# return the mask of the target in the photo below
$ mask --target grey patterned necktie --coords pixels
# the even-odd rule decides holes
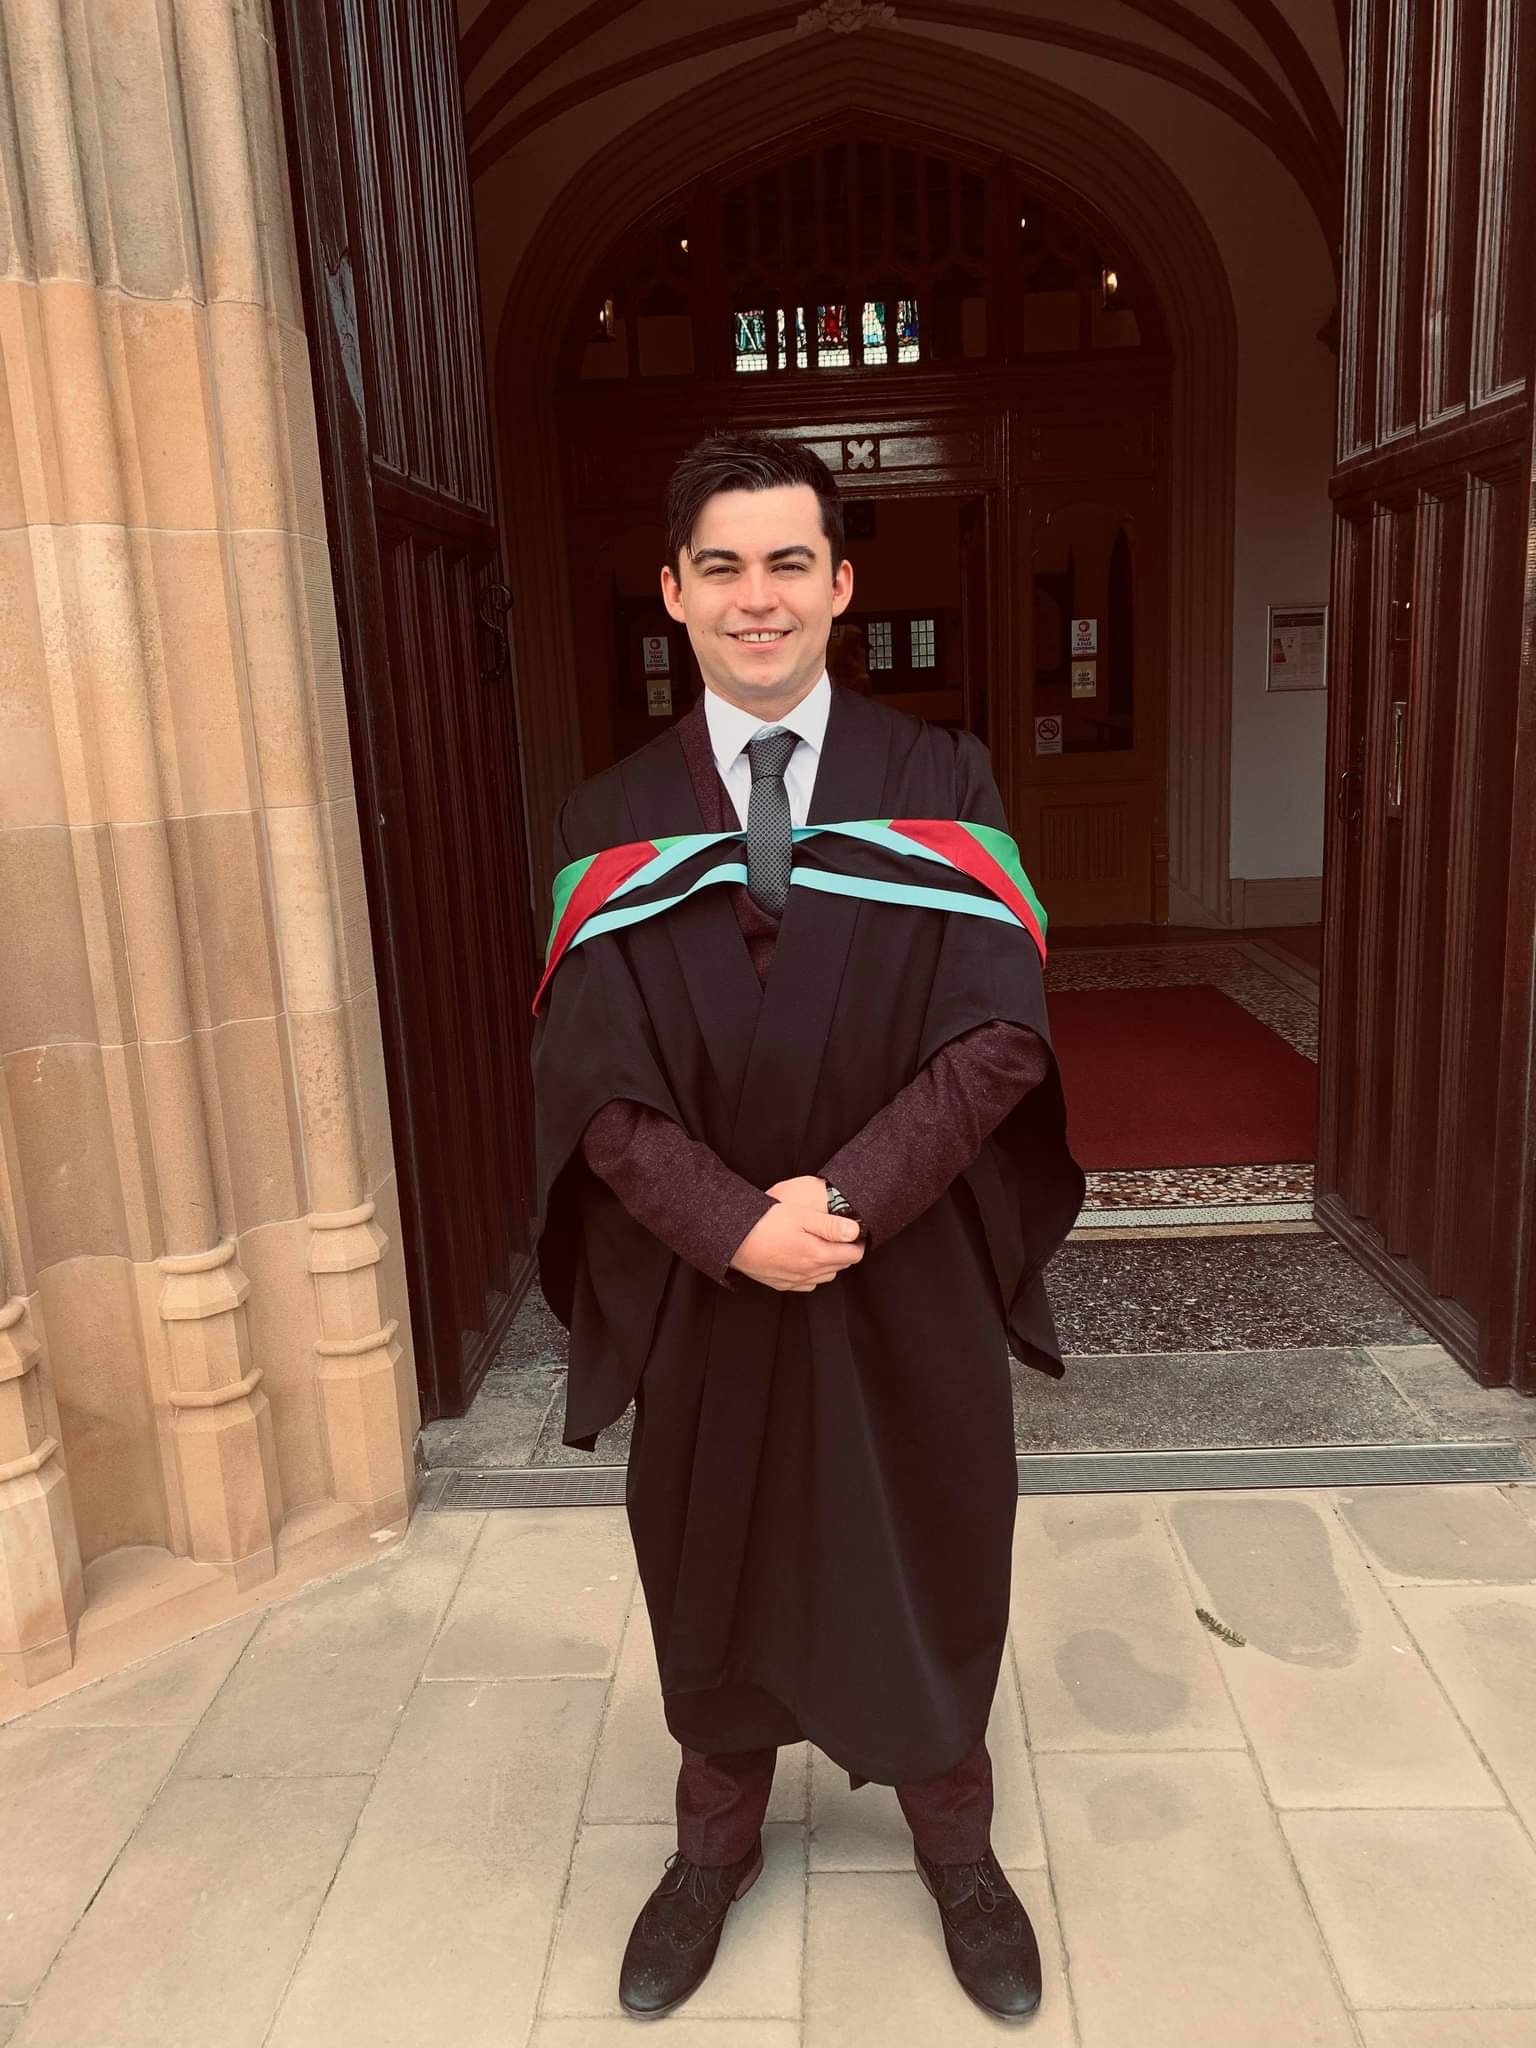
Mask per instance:
[[[747,886],[751,897],[766,911],[781,918],[787,902],[792,860],[792,824],[790,803],[783,776],[800,738],[795,732],[781,728],[764,728],[747,743],[752,779],[747,818]]]

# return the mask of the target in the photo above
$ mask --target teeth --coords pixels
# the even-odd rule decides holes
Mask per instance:
[[[783,632],[770,632],[766,633],[743,633],[735,636],[740,640],[753,644],[765,643],[783,637]]]

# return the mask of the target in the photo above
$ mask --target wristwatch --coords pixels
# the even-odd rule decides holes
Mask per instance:
[[[829,1182],[826,1182],[828,1213],[849,1217],[860,1223],[860,1230],[857,1242],[865,1242],[869,1239],[867,1227],[844,1195]]]

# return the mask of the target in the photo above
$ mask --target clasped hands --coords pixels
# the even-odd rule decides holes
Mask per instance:
[[[815,1175],[802,1175],[774,1183],[764,1191],[775,1201],[742,1242],[731,1261],[731,1267],[776,1290],[810,1292],[863,1258],[865,1245],[856,1241],[861,1227],[854,1219],[827,1212],[827,1180]]]

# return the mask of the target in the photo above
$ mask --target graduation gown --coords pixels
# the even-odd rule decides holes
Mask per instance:
[[[1081,1206],[1084,1178],[1068,1150],[1059,1075],[1052,1065],[938,1201],[858,1264],[809,1294],[776,1291],[737,1273],[725,1289],[680,1258],[638,1223],[580,1157],[581,1131],[605,1101],[628,1097],[671,1117],[757,1187],[817,1170],[950,1039],[995,1018],[1049,1037],[1038,951],[1021,928],[940,910],[792,888],[764,988],[723,887],[707,887],[649,921],[589,938],[559,962],[534,1029],[541,1284],[571,1338],[564,1443],[580,1449],[638,1400],[625,1499],[657,1652],[667,1724],[680,1742],[708,1753],[809,1740],[852,1775],[894,1785],[947,1771],[984,1735],[1006,1636],[1016,1479],[1008,1350],[1052,1377],[1063,1371],[1041,1272]],[[808,820],[954,817],[1007,829],[983,745],[835,688]],[[556,825],[557,865],[628,842],[704,829],[680,742],[673,729],[574,791]]]

